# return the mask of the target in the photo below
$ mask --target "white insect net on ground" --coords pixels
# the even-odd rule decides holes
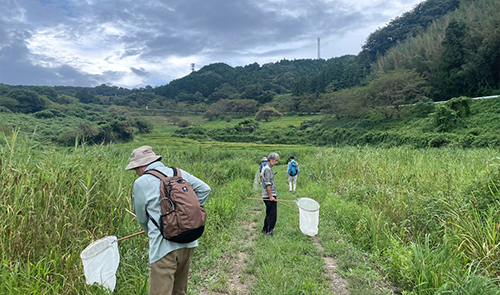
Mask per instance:
[[[114,236],[109,236],[93,242],[82,251],[81,256],[82,261],[87,284],[91,285],[97,283],[112,291],[114,290],[116,283],[116,273],[120,260],[117,238]]]

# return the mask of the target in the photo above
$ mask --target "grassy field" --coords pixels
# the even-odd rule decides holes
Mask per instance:
[[[188,121],[192,124],[200,126],[208,130],[215,129],[224,128],[227,126],[233,126],[244,120],[252,119],[255,117],[234,118],[229,122],[222,120],[206,121],[200,116],[196,116],[179,116],[180,120]],[[262,121],[259,123],[265,128],[272,128],[294,126],[298,128],[303,121],[314,119],[320,119],[324,117],[323,115],[308,115],[300,116],[294,115],[296,116],[284,116],[277,120],[272,120],[268,122]],[[172,124],[169,118],[161,116],[153,116],[149,117],[144,117],[150,122],[154,124],[156,133],[167,133],[172,132],[178,128],[177,126]]]
[[[331,294],[331,283],[325,269],[324,257],[336,258],[339,272],[347,281],[351,294],[389,294],[396,288],[404,294],[499,294],[500,256],[499,199],[500,153],[499,149],[415,149],[402,147],[389,149],[348,147],[342,148],[318,148],[301,146],[203,142],[169,137],[160,126],[151,134],[138,137],[129,144],[61,148],[41,147],[15,132],[0,147],[0,252],[0,294],[104,294],[100,286],[86,286],[80,257],[81,251],[94,240],[111,235],[122,237],[141,230],[138,223],[124,211],[131,208],[130,199],[134,173],[124,170],[132,149],[147,144],[163,156],[167,165],[181,167],[207,182],[214,189],[206,204],[208,215],[207,228],[193,259],[189,294]],[[259,234],[264,206],[261,202],[246,199],[257,196],[252,192],[253,182],[260,158],[274,150],[282,156],[275,169],[280,199],[313,198],[321,204],[318,241],[324,249],[320,250],[298,228],[297,208],[279,207],[278,222],[273,240]],[[114,294],[147,294],[148,279],[147,262],[148,245],[146,236],[138,236],[119,243],[121,260]],[[289,194],[286,185],[286,159],[293,154],[302,168],[296,195]],[[305,117],[297,117],[282,125],[297,124]]]

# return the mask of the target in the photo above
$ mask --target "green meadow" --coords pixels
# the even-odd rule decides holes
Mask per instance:
[[[178,128],[160,117],[147,117],[155,126],[155,133],[136,137],[135,141],[124,144],[94,145],[77,145],[67,148],[42,146],[17,132],[2,137],[0,148],[0,294],[107,294],[99,285],[86,285],[80,253],[91,242],[106,236],[122,237],[141,231],[140,225],[125,211],[132,208],[130,200],[135,173],[124,170],[132,150],[142,145],[151,145],[155,152],[163,156],[165,165],[180,167],[202,179],[213,188],[205,206],[208,213],[207,226],[192,261],[188,294],[332,294],[332,278],[325,263],[330,258],[335,259],[337,267],[335,271],[345,282],[350,294],[500,294],[500,151],[496,148],[447,148],[418,149],[404,146],[389,148],[365,147],[320,147],[250,143],[223,143],[204,139],[200,141],[168,136]],[[281,159],[275,168],[279,199],[290,200],[306,197],[319,201],[319,232],[315,239],[300,233],[298,207],[290,202],[292,208],[278,205],[278,220],[273,239],[260,234],[265,208],[254,192],[254,179],[262,156],[274,151],[280,154]],[[148,294],[148,242],[146,236],[141,235],[119,242],[120,260],[114,294]],[[296,194],[289,193],[286,184],[286,161],[292,154],[299,163],[301,171]],[[313,118],[296,116],[263,123],[267,128],[295,126]],[[207,129],[237,124],[238,118],[229,123],[221,121],[199,122]]]

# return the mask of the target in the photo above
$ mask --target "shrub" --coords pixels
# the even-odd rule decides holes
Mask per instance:
[[[458,116],[456,111],[452,110],[449,106],[445,104],[446,105],[436,105],[436,112],[432,113],[431,115],[433,119],[434,125],[438,132],[444,132],[449,131],[456,126]]]
[[[6,107],[4,106],[0,106],[0,113],[12,113],[12,111]]]
[[[466,97],[462,96],[463,97],[453,98],[445,103],[445,105],[449,106],[453,111],[455,111],[458,117],[463,118],[468,117],[471,113],[469,103],[470,99]]]
[[[429,114],[435,111],[435,104],[430,98],[424,97],[416,103],[413,109],[413,112],[415,116],[420,117],[425,117]]]
[[[47,109],[34,113],[34,115],[35,117],[40,119],[43,118],[47,118],[62,117],[66,117],[66,115],[60,111],[55,109]]]
[[[447,136],[443,135],[438,135],[438,136],[434,138],[429,141],[429,147],[437,148],[446,146],[450,144],[451,142],[449,138]]]
[[[6,136],[10,136],[12,133],[12,127],[8,125],[0,123],[0,132],[4,133]]]
[[[188,121],[186,120],[182,120],[180,121],[176,124],[180,127],[184,128],[187,127],[188,127],[192,124]]]

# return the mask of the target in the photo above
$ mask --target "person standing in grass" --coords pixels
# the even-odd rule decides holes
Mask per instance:
[[[263,167],[262,172],[262,197],[266,207],[266,215],[264,221],[264,225],[262,231],[269,237],[273,237],[273,230],[275,226],[277,218],[277,191],[274,178],[274,173],[272,167],[276,165],[279,159],[279,155],[273,152],[268,155],[268,161],[267,165]]]
[[[168,176],[174,176],[173,169],[165,166],[161,161],[162,157],[155,154],[150,146],[143,146],[132,151],[130,162],[125,169],[135,171],[139,178],[135,180],[133,188],[133,210],[140,225],[148,235],[149,241],[149,295],[156,295],[187,294],[188,277],[190,261],[195,249],[198,245],[198,240],[188,243],[177,243],[165,239],[159,230],[150,219],[159,220],[161,211],[159,199],[160,195],[160,179],[145,172],[151,169],[157,170]],[[179,169],[183,178],[192,185],[193,189],[202,205],[206,200],[212,189],[206,183],[191,174]]]
[[[298,178],[300,174],[299,167],[298,163],[294,160],[294,156],[291,156],[288,164],[287,171],[289,187],[289,191],[292,192],[292,184],[293,186],[293,192],[295,192],[297,184],[297,178]]]
[[[261,179],[262,175],[262,171],[263,167],[267,165],[268,161],[267,157],[263,157],[261,161],[259,172],[259,176]]]

